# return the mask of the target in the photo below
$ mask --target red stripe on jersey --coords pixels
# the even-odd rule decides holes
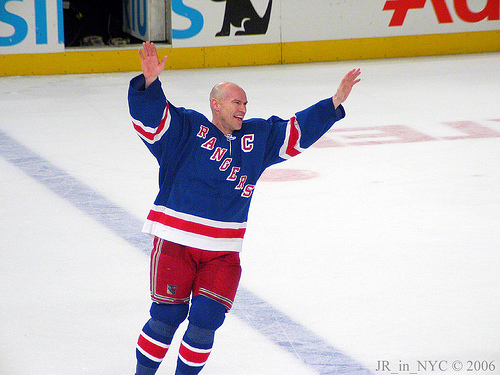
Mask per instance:
[[[247,228],[218,228],[177,218],[158,211],[151,210],[148,215],[147,219],[153,221],[163,224],[170,227],[188,232],[214,238],[239,238],[243,239],[246,229]]]
[[[150,132],[145,129],[139,125],[138,125],[133,122],[133,126],[136,131],[143,137],[151,141],[153,141],[155,137],[163,132],[169,113],[169,104],[168,101],[166,104],[166,108],[165,113],[159,125],[155,130],[155,132]]]
[[[207,361],[210,354],[211,349],[200,349],[194,348],[188,345],[184,342],[182,342],[179,351],[179,355],[182,361],[187,364],[193,366],[203,366]]]
[[[287,147],[286,154],[292,157],[296,156],[296,155],[300,154],[300,150],[299,152],[295,147],[298,145],[299,136],[299,132],[298,128],[296,124],[296,117],[292,117],[290,120],[290,133]]]
[[[162,361],[166,354],[169,348],[169,345],[159,343],[152,339],[148,336],[143,333],[140,334],[137,345],[143,351],[145,355],[149,353],[149,358],[158,362]]]

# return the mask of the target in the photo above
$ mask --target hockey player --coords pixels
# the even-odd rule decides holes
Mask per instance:
[[[268,119],[245,119],[247,100],[245,91],[235,83],[224,82],[215,86],[210,93],[212,121],[196,111],[175,106],[166,99],[158,77],[165,67],[166,57],[159,61],[156,48],[153,43],[145,42],[140,53],[142,74],[131,80],[128,94],[130,111],[134,128],[159,163],[159,192],[142,230],[155,238],[151,259],[151,296],[153,301],[150,311],[151,318],[144,327],[139,337],[136,351],[137,361],[136,375],[155,374],[168,349],[177,328],[187,317],[189,322],[178,353],[176,374],[198,374],[206,363],[213,345],[215,332],[222,324],[233,303],[241,273],[239,254],[244,236],[249,205],[256,182],[266,168],[297,155],[316,141],[337,121],[346,116],[342,105],[359,79],[360,69],[351,70],[341,82],[334,96],[321,101],[286,120],[273,116]]]

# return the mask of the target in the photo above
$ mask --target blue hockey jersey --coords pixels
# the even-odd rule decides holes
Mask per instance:
[[[203,115],[193,110],[173,106],[166,98],[158,79],[145,90],[145,77],[141,74],[131,80],[128,95],[130,112],[134,128],[159,163],[159,192],[143,228],[144,232],[173,242],[200,249],[216,251],[241,251],[252,194],[258,179],[266,168],[297,155],[315,142],[337,121],[346,116],[343,107],[334,108],[331,98],[323,100],[286,120],[273,116],[266,120],[257,118],[245,120],[241,129],[229,136],[225,135]]]

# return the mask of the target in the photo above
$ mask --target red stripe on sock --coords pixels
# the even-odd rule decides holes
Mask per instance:
[[[207,361],[210,354],[210,350],[200,349],[189,347],[183,342],[182,343],[179,350],[179,355],[184,362],[191,365],[196,366],[203,366]]]
[[[168,345],[165,345],[166,347],[161,346],[149,340],[148,337],[141,333],[138,340],[138,346],[147,353],[151,356],[158,359],[160,361],[164,358],[168,350]]]

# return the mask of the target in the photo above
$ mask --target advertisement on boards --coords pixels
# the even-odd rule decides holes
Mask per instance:
[[[171,0],[172,14],[172,47],[191,47],[246,44],[269,43],[277,43],[281,42],[280,29],[280,14],[281,0]]]
[[[64,34],[63,5],[62,0],[0,0],[0,54],[10,54],[64,52]]]
[[[123,0],[123,26],[126,31],[142,40],[168,41],[174,47],[196,47],[317,41],[468,32],[500,30],[500,0],[317,0],[313,1],[295,0]],[[0,0],[0,54],[12,54],[46,52],[64,52],[63,0]]]
[[[294,0],[172,0],[172,19],[173,47],[185,47],[264,43],[294,42],[417,35],[500,30],[500,0],[349,0],[318,0],[314,1]]]
[[[375,0],[371,1],[359,0],[346,1],[342,0],[306,2],[302,0],[287,0],[282,2],[281,11],[282,42],[290,42],[385,37],[414,35],[437,34],[500,30],[499,14],[500,10],[500,0]]]

